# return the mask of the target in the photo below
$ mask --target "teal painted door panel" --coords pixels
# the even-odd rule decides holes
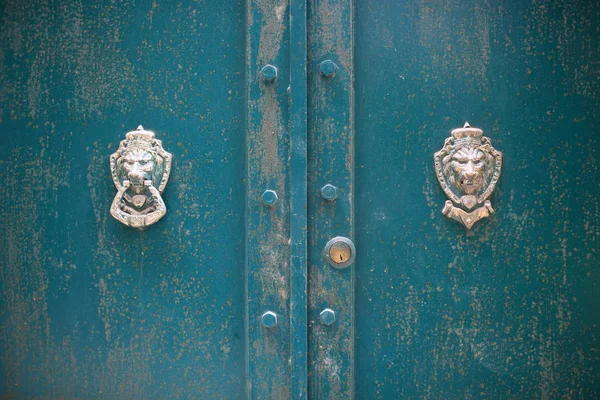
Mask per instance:
[[[0,397],[32,399],[458,399],[599,398],[600,367],[597,344],[600,315],[598,241],[598,47],[599,5],[585,1],[325,1],[246,0],[159,2],[49,2],[0,0]],[[491,202],[497,213],[467,230],[441,213],[446,198],[436,179],[432,158],[451,131],[467,122],[482,129],[504,156],[502,174]],[[168,211],[164,218],[140,233],[111,218],[109,209],[116,191],[109,171],[109,158],[127,132],[141,125],[154,132],[173,157],[173,170],[163,195]],[[336,235],[350,238],[356,244],[356,262],[345,270],[331,267],[322,255],[325,244]],[[324,199],[320,189],[327,184],[336,186],[336,200]],[[277,324],[264,327],[261,315],[276,313]],[[324,321],[320,313],[329,307],[336,318]],[[277,194],[270,205],[262,197],[267,190]],[[260,71],[273,65],[271,80]],[[328,76],[320,65],[336,65]]]
[[[356,274],[356,399],[467,399],[598,398],[599,370],[597,340],[600,317],[598,239],[598,103],[598,26],[600,19],[598,3],[553,1],[427,2],[356,1],[355,60],[356,121],[355,216],[357,255]],[[477,223],[470,232],[441,213],[446,198],[436,179],[432,158],[451,131],[467,122],[482,129],[504,156],[501,179],[491,199],[496,214]]]
[[[82,2],[2,2],[0,9],[0,134],[3,140],[0,149],[0,259],[1,393],[3,398],[90,399],[243,398],[246,390],[245,299],[245,77],[245,1],[223,1],[209,5],[189,1],[173,4],[154,2],[81,3]],[[163,195],[168,211],[162,221],[141,232],[123,226],[111,217],[108,210],[116,191],[110,177],[108,158],[128,131],[140,124],[153,131],[174,156],[171,179]]]

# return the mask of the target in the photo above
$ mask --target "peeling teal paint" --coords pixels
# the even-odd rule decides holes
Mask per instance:
[[[598,140],[599,46],[600,6],[590,1],[502,1],[258,0],[117,2],[5,0],[0,7],[0,397],[35,399],[186,399],[323,399],[452,399],[599,398],[600,367],[597,342],[600,320]],[[431,159],[451,130],[467,122],[480,127],[504,155],[502,175],[492,200],[497,213],[467,231],[441,214],[445,197],[436,179]],[[108,214],[115,193],[107,160],[125,133],[141,124],[154,131],[174,157],[170,182],[163,195],[169,211],[162,220],[141,233],[121,225]],[[345,269],[335,269],[322,257],[325,244],[334,236],[349,236],[356,246],[356,263]],[[335,201],[326,201],[320,191],[327,183],[336,187]],[[323,76],[320,66],[325,59],[335,63],[335,75]],[[267,82],[260,71],[268,64],[276,71]],[[277,316],[265,325],[260,318],[270,310]],[[269,190],[278,195],[265,205],[262,195]]]

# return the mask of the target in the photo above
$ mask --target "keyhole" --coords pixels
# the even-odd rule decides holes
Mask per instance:
[[[329,253],[331,260],[338,264],[341,264],[351,258],[352,251],[348,244],[340,241],[333,244],[330,249]]]

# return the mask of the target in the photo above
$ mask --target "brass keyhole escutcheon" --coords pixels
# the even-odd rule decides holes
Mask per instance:
[[[343,237],[335,237],[326,244],[324,254],[325,258],[331,266],[340,269],[346,268],[353,263],[355,256],[355,249],[354,245],[350,239]]]
[[[330,247],[329,254],[332,261],[338,264],[346,262],[352,256],[352,252],[348,244],[344,242],[336,242]]]

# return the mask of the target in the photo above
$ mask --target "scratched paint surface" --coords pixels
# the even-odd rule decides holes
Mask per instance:
[[[245,395],[245,229],[245,53],[245,1],[118,2],[38,1],[0,1],[0,366],[0,398],[74,399],[239,398]],[[169,211],[163,220],[141,233],[121,225],[108,215],[115,189],[110,178],[108,159],[125,133],[140,124],[156,132],[166,149],[174,154],[173,170],[164,197]]]
[[[248,399],[284,399],[290,397],[290,347],[289,343],[290,321],[289,309],[290,301],[290,236],[289,203],[290,199],[289,178],[289,112],[288,105],[289,67],[288,34],[289,6],[287,0],[255,0],[247,2],[247,91],[248,95],[247,158],[247,216],[246,220],[247,252],[247,269],[248,277],[246,282],[248,323]],[[260,316],[268,310],[278,315],[277,327],[270,329],[261,326]],[[268,63],[278,68],[278,78],[272,82],[264,82],[260,70]],[[271,206],[264,205],[260,197],[265,190],[274,190],[278,196],[278,202]]]
[[[309,394],[311,398],[598,398],[599,363],[597,344],[599,310],[598,239],[598,93],[598,3],[589,2],[459,2],[443,0],[389,2],[358,0],[354,11],[351,2],[318,1],[309,3],[309,327]],[[287,27],[289,2],[270,0],[205,2],[82,2],[0,1],[0,371],[1,397],[53,399],[98,398],[289,398],[289,305],[289,172]],[[445,198],[435,179],[431,158],[451,129],[467,121],[482,128],[505,157],[503,175],[492,201],[498,213],[469,232],[440,214]],[[108,209],[115,191],[108,172],[108,157],[126,132],[141,123],[153,130],[175,156],[173,174],[164,196],[170,212],[162,221],[141,234],[110,219]],[[334,271],[320,259],[323,244],[334,234],[354,236],[359,254],[354,269]],[[318,75],[317,64],[329,57],[341,67],[335,79],[327,82]],[[341,188],[335,205],[323,203],[317,191],[327,181]],[[269,308],[281,316],[276,331],[261,328],[258,317]],[[327,328],[318,324],[318,313],[327,305],[339,312],[336,324]],[[275,84],[262,83],[258,70],[268,62],[280,68]],[[265,189],[276,189],[281,201],[268,209],[258,199]],[[356,37],[352,39],[352,14],[356,16]]]
[[[600,284],[598,248],[600,214],[598,156],[600,129],[597,113],[599,108],[599,3],[588,1],[454,1],[438,0],[398,1],[360,0],[356,2],[356,207],[356,377],[356,397],[374,399],[408,398],[413,399],[554,399],[565,398],[592,399],[600,397],[600,368],[598,342],[600,315]],[[471,232],[440,214],[445,198],[433,171],[432,154],[441,148],[450,131],[467,121],[480,128],[505,155],[500,182],[491,200],[497,214],[475,225]]]
[[[354,169],[353,112],[352,1],[320,1],[309,3],[308,29],[308,111],[308,233],[309,309],[308,316],[309,342],[308,369],[309,379],[308,396],[312,399],[354,399],[354,272],[352,267],[341,270],[330,266],[323,257],[323,248],[332,237],[342,236],[354,239],[353,213],[353,173]],[[325,60],[332,60],[338,67],[334,78],[327,78],[321,75],[319,65]],[[321,197],[320,190],[326,183],[337,187],[337,199],[333,202],[326,201]],[[336,322],[328,326],[320,323],[319,313],[327,307],[336,312]]]

